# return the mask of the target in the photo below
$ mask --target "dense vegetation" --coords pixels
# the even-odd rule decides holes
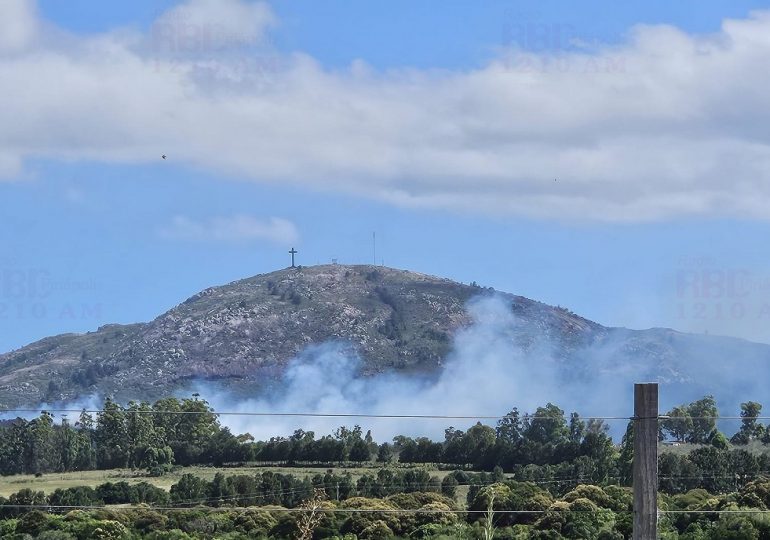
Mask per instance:
[[[315,530],[313,538],[386,538],[391,536],[437,538],[482,538],[495,532],[495,538],[628,538],[631,520],[630,480],[633,440],[630,424],[619,445],[614,443],[604,422],[566,414],[552,403],[526,415],[514,409],[493,427],[478,423],[465,431],[447,427],[443,441],[399,436],[380,445],[357,425],[317,438],[314,433],[297,430],[290,436],[255,442],[250,435],[235,435],[221,425],[205,401],[195,398],[121,405],[109,400],[95,417],[83,411],[76,422],[54,423],[52,415],[45,412],[33,420],[12,420],[0,427],[0,471],[3,475],[119,468],[146,469],[148,476],[162,475],[171,468],[196,464],[222,465],[251,462],[287,465],[325,464],[329,472],[305,477],[268,471],[236,475],[217,474],[211,481],[186,473],[167,491],[148,483],[107,482],[94,488],[82,486],[45,493],[26,488],[0,501],[0,538],[304,538],[302,530]],[[741,428],[729,439],[716,429],[717,405],[708,397],[673,409],[661,423],[661,438],[690,443],[686,451],[663,452],[659,460],[661,508],[682,511],[663,515],[661,535],[667,538],[770,538],[770,523],[760,514],[689,513],[699,510],[769,509],[770,481],[762,480],[770,467],[768,454],[757,450],[770,441],[767,428],[756,421],[762,406],[754,402],[743,403]],[[341,464],[369,464],[361,476],[335,472]],[[420,463],[454,471],[433,476]],[[456,501],[461,488],[466,500]],[[120,509],[109,505],[131,505]]]
[[[329,473],[301,480],[288,475],[265,472],[254,475],[217,476],[210,482],[187,474],[167,492],[144,483],[131,486],[123,482],[102,484],[95,489],[83,487],[56,490],[50,495],[26,489],[12,495],[7,501],[0,498],[0,538],[62,540],[155,538],[159,539],[218,538],[228,539],[265,538],[343,538],[347,539],[418,538],[588,539],[607,540],[630,538],[632,522],[632,496],[629,487],[579,485],[558,497],[535,483],[510,480],[498,473],[470,473],[457,470],[438,483],[425,472],[382,470],[351,483],[348,476]],[[661,498],[660,538],[699,540],[770,538],[770,522],[761,515],[740,510],[767,510],[770,506],[770,480],[750,482],[738,491],[716,496],[700,489]],[[470,485],[464,508],[455,499],[457,485]],[[424,480],[410,481],[408,474],[420,475]],[[128,507],[96,507],[129,503]],[[90,507],[88,511],[70,507]]]

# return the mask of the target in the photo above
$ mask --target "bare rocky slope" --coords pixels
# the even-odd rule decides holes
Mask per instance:
[[[150,322],[130,325],[107,325],[86,334],[67,334],[44,339],[0,357],[0,408],[68,400],[91,394],[111,395],[120,400],[158,398],[190,388],[193,381],[217,381],[235,393],[254,395],[280,377],[290,360],[311,345],[337,340],[347,344],[362,357],[362,376],[388,371],[436,373],[451,348],[453,335],[471,322],[465,306],[472,297],[494,293],[489,289],[402,270],[371,266],[324,265],[304,268],[290,268],[206,289]],[[657,378],[683,379],[675,360],[689,355],[714,354],[742,355],[754,361],[770,360],[770,346],[711,336],[694,336],[663,329],[641,331],[607,328],[565,310],[506,293],[498,293],[521,322],[513,335],[522,349],[547,340],[554,356],[567,361],[581,362],[600,345],[623,362],[648,365]]]

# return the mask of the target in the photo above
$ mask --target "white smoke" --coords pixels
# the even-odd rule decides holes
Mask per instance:
[[[671,331],[663,331],[683,340],[674,363],[660,364],[648,356],[635,356],[643,333],[618,332],[584,348],[567,360],[557,354],[557,345],[540,335],[524,351],[515,336],[523,327],[510,308],[510,302],[501,296],[480,296],[467,305],[473,324],[455,334],[453,347],[440,374],[434,378],[391,373],[367,377],[360,376],[361,360],[346,343],[327,343],[309,348],[291,362],[277,391],[253,399],[239,400],[204,383],[196,388],[217,410],[250,413],[301,413],[324,414],[478,416],[482,423],[495,426],[496,418],[480,418],[505,415],[515,406],[524,414],[552,401],[567,413],[578,412],[584,417],[606,417],[612,434],[619,439],[633,413],[633,384],[639,382],[660,381],[660,411],[712,394],[717,397],[722,415],[737,415],[741,401],[760,400],[767,393],[763,386],[768,377],[756,376],[763,367],[762,356],[744,358],[744,369],[726,371],[722,354],[706,354],[713,344],[687,341],[688,336]],[[386,441],[396,435],[427,436],[441,440],[446,427],[466,429],[478,419],[400,419],[353,417],[244,416],[227,415],[220,419],[236,433],[249,432],[258,439],[290,435],[295,429],[314,430],[317,436],[328,434],[341,425],[361,425],[364,430],[371,429],[376,441]],[[712,338],[723,345],[725,358],[736,344],[746,356],[751,356],[750,343]],[[737,430],[738,422],[723,421],[719,427],[729,434]],[[651,342],[662,339],[656,333]]]
[[[0,412],[0,420],[12,420],[18,418],[22,418],[26,420],[31,420],[40,416],[43,411],[50,411],[53,416],[56,423],[60,423],[65,417],[70,424],[74,425],[78,420],[80,412],[84,410],[91,411],[100,410],[103,406],[104,400],[103,396],[97,394],[86,395],[74,400],[46,402],[45,401],[24,410],[16,410],[9,412]]]
[[[590,415],[617,415],[629,412],[631,388],[626,382],[633,375],[594,371],[591,378],[582,380],[565,376],[575,369],[554,358],[547,343],[536,345],[526,352],[516,343],[515,336],[518,324],[507,302],[503,298],[485,296],[471,301],[468,307],[473,323],[455,336],[453,348],[440,375],[433,378],[391,374],[362,377],[358,374],[362,363],[345,343],[328,343],[310,348],[291,362],[285,374],[280,390],[268,396],[236,402],[225,392],[214,392],[210,386],[200,385],[196,388],[217,410],[250,413],[301,413],[324,414],[477,416],[485,423],[494,425],[497,420],[483,417],[505,415],[514,407],[525,413],[551,401],[569,412],[575,409]],[[222,422],[237,433],[248,432],[260,439],[289,434],[295,429],[314,430],[318,436],[329,433],[341,425],[359,424],[365,429],[371,429],[377,441],[385,441],[398,434],[442,438],[444,429],[451,425],[463,430],[477,419],[397,419],[342,417],[231,416],[222,416]],[[596,384],[601,391],[588,389]]]

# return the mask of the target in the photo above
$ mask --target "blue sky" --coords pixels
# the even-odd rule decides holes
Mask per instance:
[[[725,40],[765,47],[754,35],[765,19],[748,19],[750,11],[770,8],[770,2],[646,2],[279,1],[268,4],[226,1],[234,10],[258,6],[252,25],[225,18],[206,26],[206,0],[121,3],[39,0],[36,13],[24,7],[12,13],[31,28],[15,42],[0,43],[0,61],[31,78],[8,79],[0,85],[11,98],[40,113],[19,114],[0,128],[9,156],[0,152],[0,352],[54,333],[88,331],[108,322],[148,321],[200,289],[287,266],[289,247],[299,249],[299,263],[371,263],[373,231],[377,231],[377,263],[469,281],[567,307],[602,324],[639,328],[662,326],[769,341],[770,267],[762,250],[769,234],[763,187],[767,182],[767,128],[758,122],[769,113],[750,109],[762,100],[750,93],[764,77]],[[170,46],[151,39],[165,21],[185,20],[191,29],[215,34]],[[735,87],[718,86],[690,110],[677,91],[728,74]],[[33,79],[41,55],[71,58],[55,82]],[[658,59],[694,48],[720,61],[691,69],[686,56],[673,68]],[[68,74],[94,75],[81,92]],[[552,106],[529,107],[546,92]],[[724,30],[723,20],[755,21]],[[593,96],[609,100],[591,115]],[[430,113],[430,127],[422,133],[422,110]],[[80,109],[77,98],[99,89]],[[637,25],[669,25],[640,33]],[[605,73],[603,66],[610,57],[617,72]]]

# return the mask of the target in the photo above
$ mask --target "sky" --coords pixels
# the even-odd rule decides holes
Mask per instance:
[[[662,327],[770,342],[770,265],[765,254],[770,208],[770,103],[764,95],[770,81],[770,1],[587,2],[546,1],[351,1],[141,0],[126,2],[5,0],[0,7],[0,349],[8,351],[51,334],[91,331],[104,324],[149,321],[203,288],[286,267],[295,246],[299,263],[383,264],[493,287],[567,308],[604,325],[637,328]]]

